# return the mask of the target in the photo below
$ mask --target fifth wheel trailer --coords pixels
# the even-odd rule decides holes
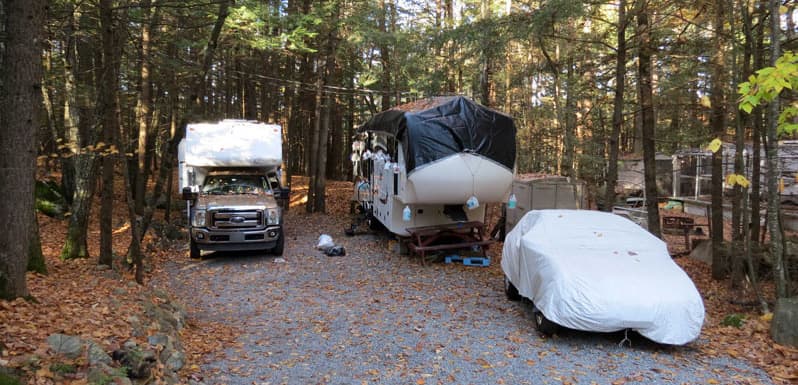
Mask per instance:
[[[360,205],[359,209],[400,237],[408,236],[408,228],[451,224],[461,222],[484,222],[486,203],[506,202],[511,189],[516,152],[516,128],[512,118],[461,96],[431,98],[395,107],[375,115],[358,129],[359,139],[353,146],[354,151],[352,155],[357,175],[353,197]]]

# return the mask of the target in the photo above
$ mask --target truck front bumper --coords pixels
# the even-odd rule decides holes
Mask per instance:
[[[203,250],[256,250],[271,249],[277,245],[277,241],[282,235],[281,226],[271,226],[261,230],[239,231],[234,231],[212,230],[205,228],[191,228],[191,236],[197,246]]]

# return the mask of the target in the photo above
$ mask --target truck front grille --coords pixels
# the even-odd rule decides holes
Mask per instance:
[[[263,212],[260,210],[218,210],[211,213],[212,222],[211,227],[219,229],[228,229],[232,230],[241,229],[257,229],[263,227]]]

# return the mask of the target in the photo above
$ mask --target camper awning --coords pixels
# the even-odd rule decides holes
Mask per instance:
[[[395,107],[377,114],[359,128],[357,132],[382,132],[393,136],[403,145],[407,172],[424,165],[457,153],[466,152],[478,154],[493,160],[511,170],[514,166],[516,153],[515,143],[516,129],[512,118],[504,114],[481,105],[461,96],[431,98]]]

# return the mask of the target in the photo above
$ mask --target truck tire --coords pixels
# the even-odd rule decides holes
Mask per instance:
[[[276,256],[281,256],[283,255],[284,245],[284,235],[282,230],[279,231],[277,242],[275,246],[270,252]]]
[[[197,259],[201,258],[201,254],[200,250],[197,245],[192,238],[191,240],[190,238],[190,258],[193,259]]]

